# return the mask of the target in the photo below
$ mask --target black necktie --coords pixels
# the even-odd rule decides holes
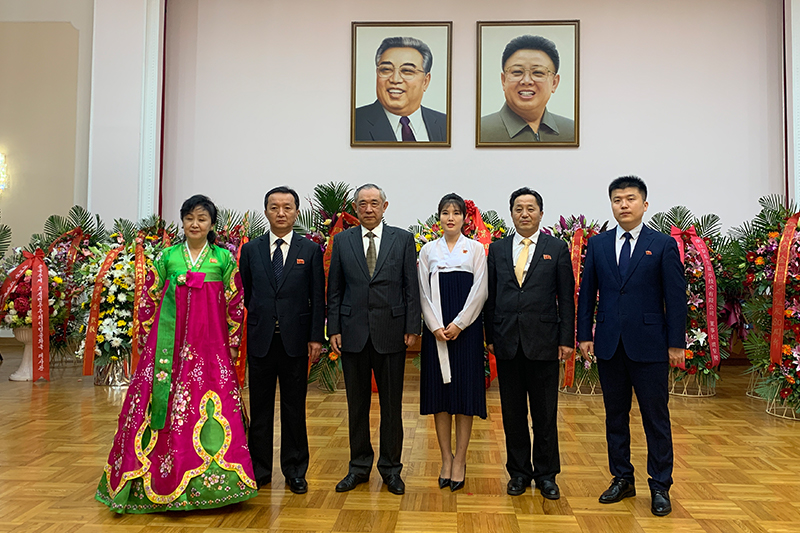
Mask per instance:
[[[275,240],[276,249],[273,254],[272,263],[276,281],[278,284],[280,283],[284,265],[283,256],[281,247],[284,242],[281,238]]]
[[[412,130],[410,126],[410,119],[405,116],[400,118],[402,141],[416,141],[415,137]]]
[[[630,261],[631,253],[631,246],[630,241],[632,236],[629,232],[625,232],[622,236],[626,239],[622,246],[619,258],[618,264],[620,276],[624,279],[628,271]]]

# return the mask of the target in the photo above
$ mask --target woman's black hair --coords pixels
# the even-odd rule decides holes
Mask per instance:
[[[456,193],[450,193],[442,197],[438,205],[437,212],[437,217],[441,214],[442,210],[449,205],[454,205],[461,213],[466,218],[466,205],[464,199]]]
[[[211,217],[212,228],[207,235],[208,244],[214,244],[216,240],[216,234],[213,229],[217,221],[217,208],[210,198],[201,194],[197,194],[184,201],[180,210],[180,218],[182,220],[195,209],[199,207],[207,211]]]

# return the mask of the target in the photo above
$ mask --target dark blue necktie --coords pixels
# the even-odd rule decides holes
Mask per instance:
[[[284,242],[281,238],[275,240],[276,249],[273,254],[272,263],[276,281],[279,285],[280,282],[284,266],[283,255],[281,247]]]
[[[626,239],[622,246],[619,258],[618,264],[620,276],[624,279],[628,271],[630,261],[631,253],[631,246],[630,241],[632,236],[629,232],[625,232],[622,236]]]
[[[400,118],[402,141],[416,141],[415,137],[412,130],[410,126],[410,120],[406,115]]]

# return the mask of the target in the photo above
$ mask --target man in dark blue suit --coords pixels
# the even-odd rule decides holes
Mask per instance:
[[[684,272],[676,243],[672,238],[645,226],[641,221],[648,207],[646,184],[637,176],[616,178],[609,187],[612,210],[619,226],[589,239],[578,302],[577,336],[584,358],[597,360],[606,413],[606,431],[610,471],[614,477],[610,487],[599,498],[600,503],[613,503],[635,495],[634,470],[630,460],[630,437],[629,416],[632,400],[632,391],[636,393],[647,441],[648,453],[647,467],[651,494],[651,512],[658,517],[671,513],[669,490],[672,484],[673,452],[668,403],[668,379],[671,366],[677,366],[684,359],[687,310]],[[592,333],[596,306],[596,332]]]
[[[299,206],[299,197],[295,191],[287,187],[276,187],[265,195],[265,214],[270,224],[270,232],[242,246],[240,265],[247,316],[247,346],[250,377],[250,400],[251,422],[249,434],[249,445],[256,481],[259,487],[271,482],[276,381],[280,383],[281,441],[280,454],[281,470],[291,491],[300,494],[307,492],[308,486],[305,477],[309,462],[309,451],[306,424],[306,401],[308,360],[316,361],[319,357],[324,339],[325,301],[325,283],[322,252],[317,244],[292,231]]]

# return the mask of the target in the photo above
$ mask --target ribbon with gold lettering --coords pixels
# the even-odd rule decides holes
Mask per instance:
[[[52,242],[48,249],[48,255],[53,251],[57,244],[66,238],[72,238],[70,245],[67,251],[66,259],[65,274],[66,292],[69,293],[73,285],[73,273],[72,269],[78,253],[80,243],[84,235],[83,229],[79,226],[64,233]],[[66,339],[68,327],[70,321],[72,297],[65,300],[66,314],[62,332],[64,339]]]
[[[784,329],[786,286],[786,281],[791,248],[794,240],[794,236],[800,217],[800,213],[796,213],[788,219],[782,233],[778,248],[773,286],[772,325],[770,343],[770,362],[777,365],[782,364],[782,357]]]
[[[346,222],[351,226],[361,225],[360,224],[357,218],[345,212],[342,212],[338,214],[336,222],[330,230],[326,249],[323,260],[326,282],[326,291],[327,289],[327,279],[331,260],[333,244],[333,237],[344,230],[344,223]]]
[[[145,237],[141,230],[135,241],[134,250],[134,290],[133,313],[131,327],[131,364],[130,371],[132,376],[138,366],[140,356],[138,331],[140,327],[139,309],[143,292],[145,291],[146,265],[143,242]]]
[[[104,286],[103,281],[113,263],[120,253],[124,250],[125,246],[122,245],[109,251],[105,258],[95,279],[93,290],[92,298],[90,302],[90,312],[87,327],[84,352],[83,373],[86,376],[93,375],[96,340],[99,322],[99,317],[102,292]]]
[[[246,307],[244,307],[242,322],[243,326],[241,339],[239,347],[239,355],[234,365],[237,378],[240,387],[244,386],[245,375],[246,371],[247,347],[247,316],[248,312]],[[243,245],[250,241],[247,236],[243,236],[237,251],[236,256],[237,266],[239,263]]]
[[[44,260],[44,252],[38,248],[33,254],[27,251],[23,252],[24,261],[11,272],[0,287],[0,321],[8,314],[4,310],[8,298],[18,284],[25,276],[26,270],[31,270],[31,292],[30,296],[33,340],[33,374],[32,378],[34,382],[41,378],[49,381],[49,348],[50,334],[49,319],[50,315],[49,306],[49,279],[48,270]]]
[[[705,287],[706,320],[708,331],[708,342],[712,366],[720,365],[720,354],[717,315],[717,285],[715,273],[705,241],[697,235],[695,228],[692,224],[686,231],[672,225],[670,233],[677,243],[682,264],[685,260],[683,236],[688,236],[700,255],[703,264]],[[685,369],[685,363],[678,368]]]
[[[581,262],[584,232],[584,228],[578,228],[573,235],[570,245],[570,256],[575,284],[574,299],[577,308],[577,301],[580,285]],[[576,358],[576,351],[574,348],[569,358],[565,362],[565,369],[563,387],[569,387],[573,386],[574,382]]]

